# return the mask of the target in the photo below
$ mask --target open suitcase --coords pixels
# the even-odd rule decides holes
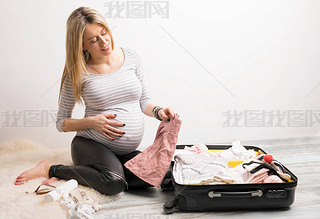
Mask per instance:
[[[177,210],[190,211],[238,210],[253,209],[264,209],[285,208],[290,206],[294,202],[295,190],[298,181],[297,177],[284,166],[285,171],[291,176],[292,181],[284,183],[266,183],[244,184],[228,184],[206,185],[183,185],[176,183],[173,176],[171,176],[174,190],[174,195],[173,199],[165,203],[163,207],[164,212],[170,214]],[[209,150],[225,150],[231,147],[231,145],[207,145]],[[259,150],[266,154],[267,153],[260,148],[255,146],[243,146],[247,149],[253,149],[255,152]],[[177,145],[177,150],[182,149],[186,146],[193,146],[191,145]]]

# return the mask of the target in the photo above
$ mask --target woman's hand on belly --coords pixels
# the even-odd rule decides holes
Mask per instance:
[[[114,137],[111,136],[121,137],[121,136],[126,133],[122,130],[115,128],[116,127],[121,127],[125,126],[125,124],[119,121],[112,120],[118,116],[115,114],[98,114],[100,115],[93,116],[92,119],[92,124],[93,122],[92,128],[101,134],[112,140],[114,140]]]

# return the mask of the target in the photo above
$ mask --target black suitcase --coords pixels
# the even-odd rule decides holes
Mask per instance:
[[[291,176],[292,181],[285,183],[267,183],[245,184],[229,184],[207,185],[183,185],[176,183],[172,175],[171,178],[174,190],[174,198],[164,204],[163,208],[164,212],[170,214],[177,210],[188,211],[217,211],[255,209],[263,209],[286,208],[290,206],[294,202],[295,190],[297,184],[298,178],[284,166],[285,171]],[[208,149],[219,150],[225,150],[231,147],[231,145],[207,145]],[[266,154],[267,153],[260,148],[255,146],[243,146],[247,149],[253,149],[256,151],[261,151]],[[191,145],[177,145],[177,149],[182,149],[186,146],[193,146]]]

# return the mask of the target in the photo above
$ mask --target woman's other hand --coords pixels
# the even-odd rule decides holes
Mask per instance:
[[[163,121],[165,120],[170,121],[170,119],[174,118],[174,114],[175,114],[173,109],[170,107],[166,107],[168,108],[161,109],[158,113],[159,116],[162,120]]]
[[[115,128],[116,127],[123,127],[126,125],[118,121],[110,120],[116,118],[117,115],[115,114],[100,114],[96,116],[94,116],[92,117],[93,121],[93,129],[100,133],[101,134],[112,140],[114,140],[114,138],[110,136],[122,137],[123,133],[124,134],[126,133],[122,130]]]

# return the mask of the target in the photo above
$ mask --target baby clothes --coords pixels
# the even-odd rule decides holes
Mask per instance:
[[[224,158],[216,156],[211,156],[207,154],[197,154],[190,153],[186,154],[179,154],[174,156],[175,164],[173,170],[173,175],[176,182],[180,184],[187,185],[195,185],[218,184],[223,183],[230,184],[235,182],[234,178],[232,177],[231,172],[228,167],[228,163]]]
[[[175,117],[169,121],[162,121],[159,126],[155,138],[154,143],[141,153],[124,164],[126,168],[127,168],[137,176],[146,182],[156,187],[160,187],[160,185],[169,167],[175,151],[178,138],[178,134],[181,126],[182,121],[180,119],[178,114],[175,114]]]
[[[241,145],[239,141],[234,141],[229,149],[214,153],[208,150],[207,146],[202,144],[197,144],[191,147],[186,146],[182,152],[176,154],[174,158],[175,162],[173,169],[173,176],[176,183],[184,185],[197,185],[220,184],[234,184],[257,183],[283,183],[282,179],[289,181],[291,177],[284,169],[280,163],[273,161],[270,163],[264,161],[263,158],[264,154],[257,156],[253,150],[248,150]],[[243,159],[244,163],[233,168],[228,168],[228,161],[234,159]]]

